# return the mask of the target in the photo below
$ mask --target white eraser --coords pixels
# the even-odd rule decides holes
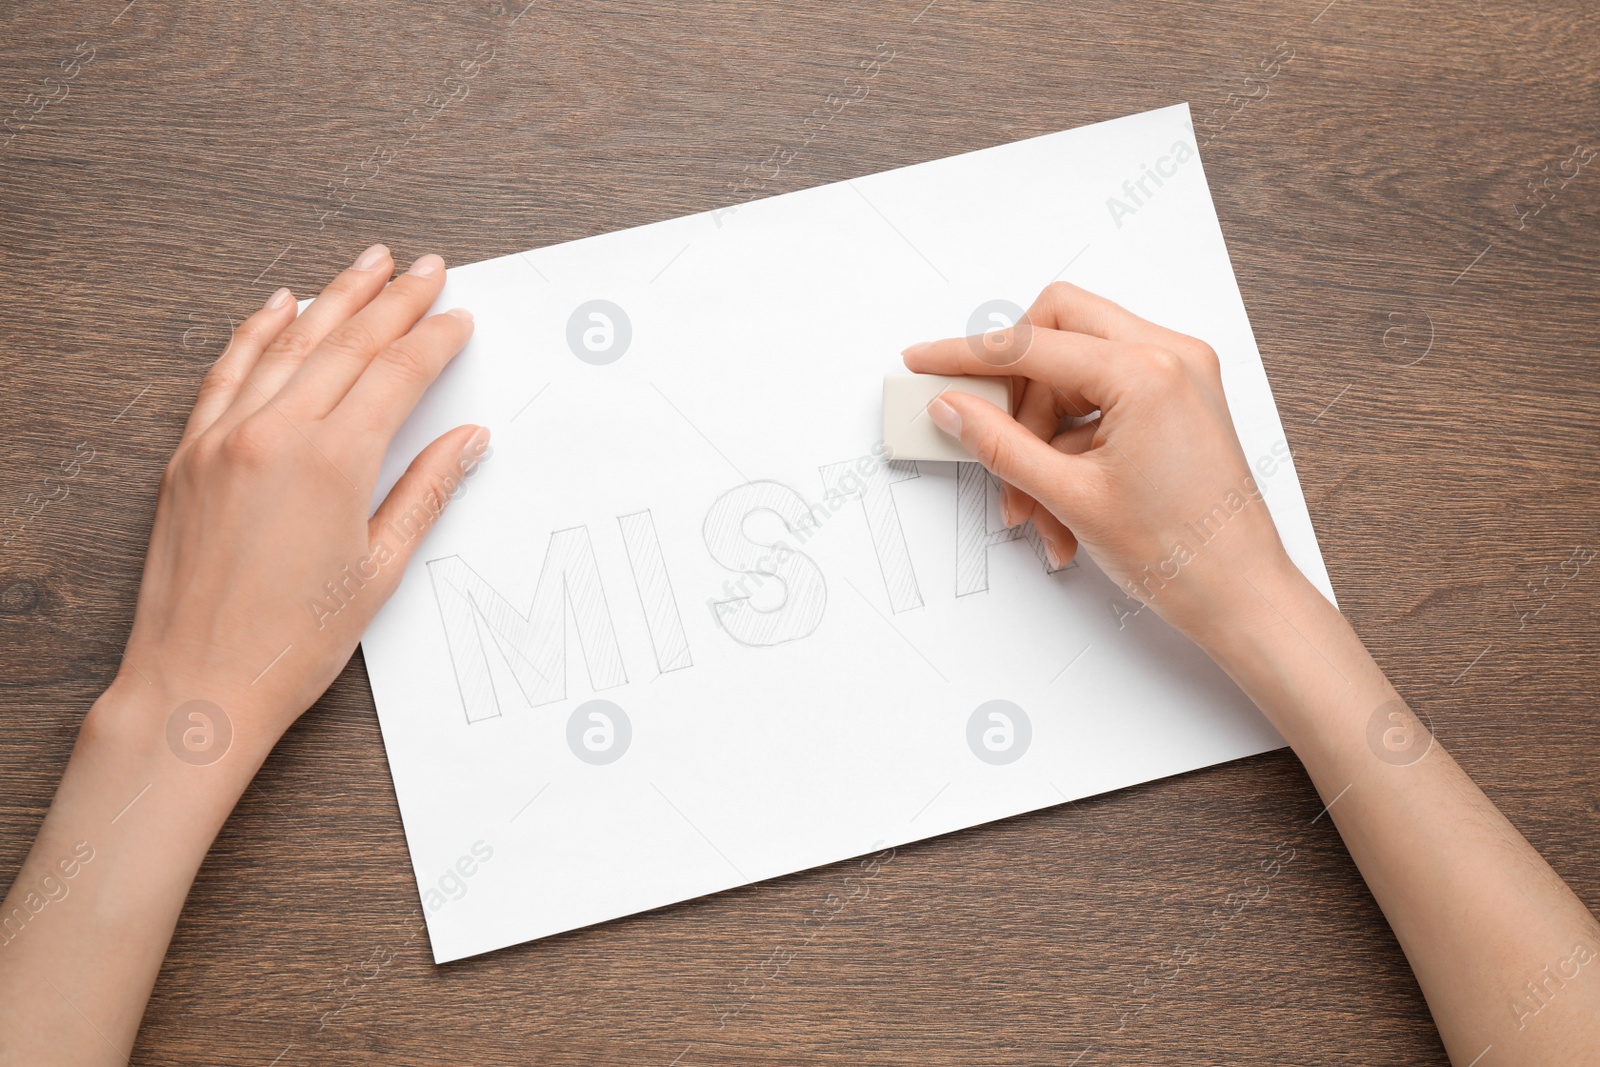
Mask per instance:
[[[972,457],[957,440],[946,434],[935,425],[926,410],[928,403],[943,392],[958,391],[984,399],[1008,413],[1012,412],[1010,377],[944,376],[924,374],[886,375],[883,382],[883,441],[889,457],[894,460],[971,461]]]

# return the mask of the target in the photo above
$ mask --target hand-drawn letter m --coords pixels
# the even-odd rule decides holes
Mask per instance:
[[[626,674],[588,530],[581,526],[553,532],[528,614],[523,615],[457,555],[428,560],[427,564],[468,723],[501,716],[501,708],[490,667],[489,647],[494,646],[530,706],[540,706],[566,697],[567,608],[569,604],[593,690],[602,690],[626,684]]]

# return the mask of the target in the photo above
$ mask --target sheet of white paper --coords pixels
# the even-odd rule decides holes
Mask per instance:
[[[463,421],[490,425],[494,451],[431,533],[363,644],[436,961],[447,961],[1280,746],[1280,738],[1218,669],[1149,611],[1119,620],[1134,605],[1087,560],[1050,576],[1031,542],[999,537],[995,494],[976,464],[886,464],[878,457],[880,384],[909,342],[968,333],[973,314],[995,299],[1026,306],[1046,283],[1063,276],[1217,348],[1242,443],[1293,558],[1331,599],[1331,591],[1196,151],[1187,104],[870,176],[454,269],[439,306],[470,306],[477,332],[394,442],[380,493],[429,439]]]

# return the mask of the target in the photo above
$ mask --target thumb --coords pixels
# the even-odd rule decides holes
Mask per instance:
[[[939,430],[958,439],[964,448],[991,473],[1044,504],[1069,526],[1077,464],[1082,462],[1077,456],[1064,454],[1026,428],[1001,409],[978,397],[948,389],[928,404],[928,414]]]
[[[369,543],[387,542],[402,565],[392,573],[399,574],[426,534],[486,454],[490,435],[486,427],[466,425],[454,429],[439,437],[418,454],[392,488],[369,521]]]

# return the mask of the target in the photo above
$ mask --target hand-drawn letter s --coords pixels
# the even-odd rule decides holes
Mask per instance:
[[[737,642],[751,646],[771,646],[809,636],[821,623],[826,603],[826,582],[817,563],[782,538],[770,543],[752,540],[744,529],[746,520],[757,511],[769,511],[777,515],[791,534],[810,530],[817,522],[802,497],[789,487],[770,481],[756,481],[737,487],[718,498],[707,513],[702,532],[710,555],[721,565],[754,579],[757,588],[767,579],[776,578],[784,588],[784,598],[778,607],[763,611],[753,607],[745,578],[723,585],[728,598],[711,600],[712,611],[719,625]]]

